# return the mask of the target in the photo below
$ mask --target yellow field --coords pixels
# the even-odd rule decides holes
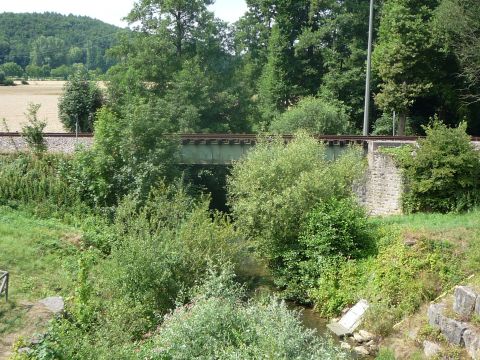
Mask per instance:
[[[61,123],[58,118],[58,101],[61,94],[65,82],[61,81],[30,81],[28,85],[6,86],[0,86],[0,131],[6,131],[1,120],[5,118],[9,131],[20,131],[22,126],[26,121],[25,113],[29,103],[42,104],[39,113],[39,118],[47,122],[46,132],[63,132],[64,130]]]

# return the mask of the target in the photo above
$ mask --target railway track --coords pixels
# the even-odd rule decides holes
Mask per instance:
[[[255,143],[258,136],[257,134],[233,134],[193,133],[191,134],[171,134],[165,136],[174,136],[178,137],[182,144],[187,144],[191,143],[195,144],[204,143],[223,143],[227,144],[232,143]],[[316,135],[315,137],[320,141],[328,143],[363,143],[369,141],[416,141],[423,137],[417,136],[372,136],[350,135]],[[44,136],[48,138],[74,138],[78,136],[74,133],[44,133]],[[21,133],[17,132],[0,132],[0,137],[22,137]],[[92,138],[94,134],[90,133],[79,133],[78,138]],[[285,141],[289,141],[293,139],[293,135],[284,135],[282,136]],[[472,137],[472,141],[480,141],[480,137]]]

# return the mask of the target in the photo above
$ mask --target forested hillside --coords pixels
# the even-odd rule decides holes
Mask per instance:
[[[12,13],[0,13],[0,64],[13,62],[19,65],[25,70],[27,66],[42,68],[44,72],[64,66],[68,66],[77,63],[84,63],[90,70],[99,69],[105,72],[112,63],[105,56],[105,51],[115,43],[120,29],[115,26],[85,16],[63,15],[55,13],[24,13],[20,14]]]

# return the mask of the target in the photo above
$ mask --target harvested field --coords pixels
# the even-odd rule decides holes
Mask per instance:
[[[63,91],[64,81],[30,81],[28,85],[23,85],[0,87],[0,120],[5,118],[9,131],[20,131],[22,126],[26,121],[25,113],[29,103],[33,103],[42,104],[38,114],[40,119],[46,119],[47,123],[46,132],[63,132],[64,130],[61,123],[58,118],[58,100]],[[0,131],[6,131],[2,121],[0,124]]]

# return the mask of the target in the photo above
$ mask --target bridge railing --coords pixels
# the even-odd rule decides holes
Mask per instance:
[[[5,294],[5,299],[8,303],[8,299],[9,281],[9,273],[5,271],[1,271],[0,269],[0,296],[2,296],[2,294]]]

